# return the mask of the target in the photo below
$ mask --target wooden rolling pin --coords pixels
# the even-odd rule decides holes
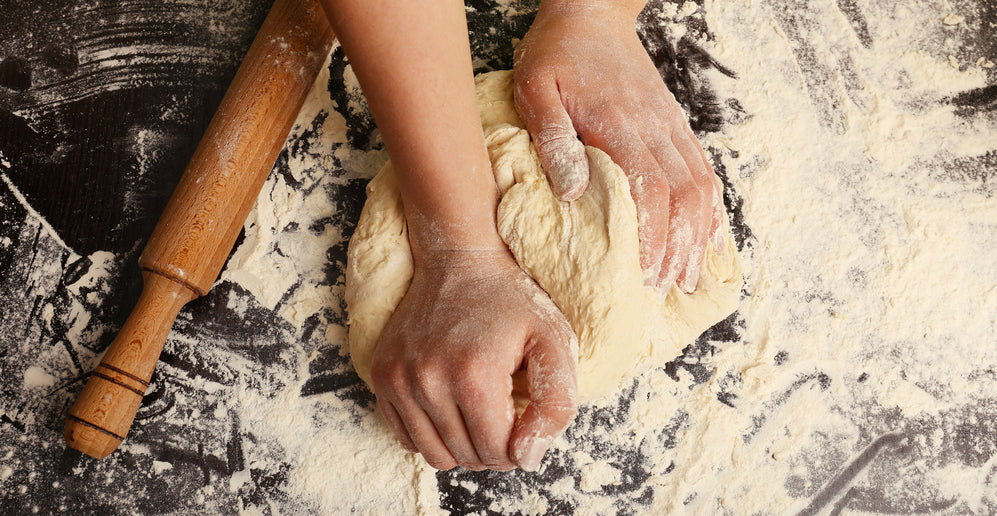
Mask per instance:
[[[217,110],[139,260],[145,285],[137,304],[69,412],[64,433],[68,446],[99,459],[107,456],[123,441],[139,408],[168,334],[182,306],[207,292],[219,274],[295,120],[307,94],[331,49],[334,36],[324,12],[316,0],[276,0]]]

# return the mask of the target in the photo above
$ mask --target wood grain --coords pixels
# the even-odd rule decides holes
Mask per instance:
[[[323,12],[315,1],[278,0],[273,6],[200,143],[139,260],[146,281],[138,304],[69,413],[65,434],[68,445],[96,458],[104,458],[120,444],[132,423],[173,321],[184,304],[208,291],[218,275],[281,148],[303,102],[329,52],[334,37]]]

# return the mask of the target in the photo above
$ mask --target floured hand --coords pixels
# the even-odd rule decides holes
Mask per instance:
[[[705,250],[713,236],[719,250],[723,245],[719,230],[724,210],[716,178],[678,103],[663,82],[636,35],[634,23],[640,5],[615,5],[635,2],[608,2],[589,5],[549,0],[543,3],[532,27],[517,48],[515,63],[515,96],[517,108],[523,116],[554,192],[565,202],[579,198],[588,186],[588,172],[584,144],[603,149],[628,175],[640,226],[640,255],[646,283],[666,289],[674,282],[687,293],[695,290]]]
[[[433,467],[446,470],[459,465],[472,470],[536,469],[552,439],[570,423],[576,411],[577,340],[566,320],[544,292],[519,268],[506,248],[482,251],[448,251],[427,253],[417,260],[411,285],[389,321],[375,348],[372,378],[379,405],[392,430],[407,449],[421,452]],[[516,420],[512,394],[512,376],[524,368],[531,399],[524,413]]]

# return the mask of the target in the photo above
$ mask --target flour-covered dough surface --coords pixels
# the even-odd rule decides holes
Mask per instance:
[[[579,400],[585,402],[615,391],[623,379],[674,358],[702,332],[731,313],[737,307],[742,283],[740,263],[728,232],[723,251],[708,250],[697,291],[688,295],[673,287],[666,295],[644,285],[639,259],[636,211],[624,172],[603,152],[589,146],[590,186],[581,198],[571,203],[559,202],[549,188],[523,123],[514,109],[511,71],[485,73],[477,78],[479,108],[495,176],[503,197],[498,208],[498,230],[522,268],[536,280],[565,314],[579,339]],[[407,291],[413,269],[402,204],[390,163],[368,185],[368,199],[349,247],[346,300],[348,305],[350,354],[358,373],[368,384],[375,343],[394,309]]]

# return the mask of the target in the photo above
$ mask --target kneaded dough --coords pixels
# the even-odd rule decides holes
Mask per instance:
[[[587,150],[591,174],[589,187],[581,198],[571,203],[559,202],[548,185],[524,124],[514,108],[511,71],[483,74],[476,78],[479,108],[495,177],[502,194],[498,210],[498,230],[522,268],[537,281],[566,316],[579,339],[579,402],[586,402],[617,391],[623,380],[674,358],[702,332],[731,313],[739,302],[742,279],[741,266],[725,219],[724,226],[725,250],[718,254],[709,246],[697,289],[690,295],[673,286],[667,295],[644,285],[639,260],[637,213],[624,172],[603,152],[590,146]],[[360,377],[369,384],[372,357],[376,341],[411,282],[413,266],[400,194],[390,162],[367,186],[368,198],[349,248],[345,298],[348,306],[350,355]]]

